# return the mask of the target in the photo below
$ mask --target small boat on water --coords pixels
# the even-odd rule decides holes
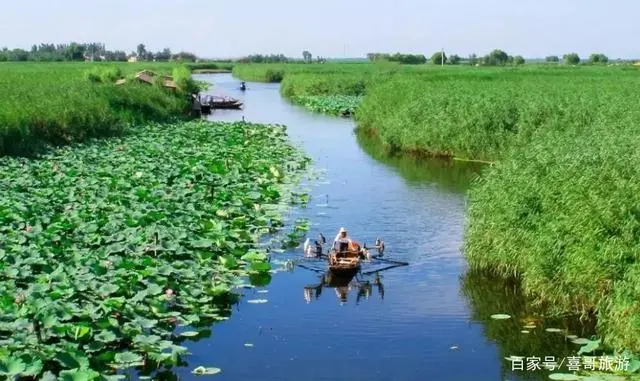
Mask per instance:
[[[230,97],[226,97],[212,96],[209,102],[212,108],[217,109],[240,109],[243,104],[240,100]]]
[[[361,252],[358,250],[339,251],[333,250],[329,253],[328,259],[329,263],[329,270],[336,275],[346,276],[355,274],[360,269],[361,263]]]

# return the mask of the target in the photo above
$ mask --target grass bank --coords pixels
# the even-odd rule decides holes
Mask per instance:
[[[640,131],[637,127],[640,120],[636,111],[634,116],[620,114],[618,120],[601,121],[573,131],[555,131],[539,136],[527,146],[520,147],[510,152],[496,165],[489,169],[470,192],[469,226],[467,232],[465,253],[472,268],[504,276],[516,276],[522,279],[524,290],[538,303],[557,313],[573,311],[598,315],[598,328],[606,343],[616,348],[640,349],[640,307],[637,302],[640,297],[640,208],[640,174],[634,164],[639,162]]]
[[[457,68],[439,70],[433,69],[412,73],[402,73],[368,88],[367,95],[355,114],[359,128],[375,130],[385,144],[404,151],[420,151],[427,155],[457,157],[485,160],[495,160],[511,147],[528,143],[539,130],[563,130],[573,126],[587,126],[599,119],[614,117],[610,107],[620,102],[627,105],[633,97],[633,89],[640,84],[638,72],[612,68],[534,69]]]
[[[355,114],[359,129],[379,137],[386,149],[424,155],[457,157],[495,162],[471,187],[469,221],[466,236],[465,254],[472,270],[521,280],[523,293],[537,306],[556,314],[574,313],[595,314],[598,318],[598,333],[610,347],[640,351],[640,308],[637,301],[640,297],[640,210],[640,173],[637,169],[640,136],[637,88],[640,84],[640,72],[634,67],[573,67],[529,66],[508,68],[423,66],[383,69],[362,64],[356,72],[332,70],[328,64],[322,70],[293,68],[283,71],[282,96],[307,101],[310,109],[321,109],[322,97],[365,95]]]
[[[45,145],[64,145],[95,137],[119,135],[131,125],[183,116],[189,109],[188,93],[193,87],[188,68],[167,63],[133,64],[129,63],[115,64],[91,63],[2,63],[0,69],[0,155],[10,154],[15,155],[29,154],[40,151]],[[158,86],[151,86],[130,81],[123,86],[115,86],[114,81],[122,76],[130,76],[141,69],[150,69],[173,76],[179,88],[175,93]]]
[[[287,207],[289,189],[308,160],[289,143],[284,127],[238,123],[193,122],[141,127],[120,138],[107,139],[59,148],[38,159],[0,157],[0,311],[0,373],[11,379],[18,376],[52,379],[54,373],[65,379],[104,379],[116,369],[178,365],[186,351],[185,342],[188,338],[206,336],[211,322],[225,318],[223,310],[238,276],[249,275],[253,279],[270,272],[265,251],[256,247],[260,236],[282,227],[282,213]]]
[[[362,100],[368,85],[383,79],[402,69],[401,65],[391,64],[342,64],[257,64],[235,65],[233,74],[243,80],[266,82],[281,82],[281,93],[285,98],[314,112],[346,116],[352,115]]]
[[[640,85],[639,71],[615,68],[509,69],[468,69],[460,71],[402,73],[367,89],[367,95],[355,114],[360,128],[377,133],[386,145],[401,151],[489,160],[497,163],[487,169],[469,191],[470,207],[465,253],[471,269],[521,279],[524,293],[536,304],[555,314],[573,313],[594,314],[598,317],[598,333],[609,347],[640,351],[640,309],[636,302],[640,296],[638,281],[640,272],[640,213],[637,206],[640,201],[640,173],[634,163],[639,162],[640,124],[639,99],[634,89]]]

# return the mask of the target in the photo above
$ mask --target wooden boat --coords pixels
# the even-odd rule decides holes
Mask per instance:
[[[337,275],[346,275],[355,274],[359,270],[361,265],[361,261],[360,252],[352,250],[339,252],[332,250],[328,257],[329,264],[329,268],[331,272]]]
[[[210,100],[210,104],[212,108],[217,109],[240,109],[243,104],[240,100],[228,97],[219,97],[213,96]]]

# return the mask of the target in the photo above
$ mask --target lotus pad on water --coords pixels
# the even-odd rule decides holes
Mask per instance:
[[[9,365],[14,375],[37,376],[50,369],[86,373],[64,376],[95,379],[90,370],[104,373],[145,364],[174,365],[187,349],[177,344],[198,333],[190,328],[181,334],[172,332],[176,326],[205,325],[220,318],[228,309],[229,291],[239,275],[267,273],[270,269],[265,252],[255,249],[259,235],[272,230],[272,221],[278,221],[282,208],[266,208],[284,202],[292,182],[309,160],[289,144],[283,127],[242,123],[189,122],[179,124],[138,128],[131,135],[57,150],[39,159],[0,158],[0,343],[0,364]]]

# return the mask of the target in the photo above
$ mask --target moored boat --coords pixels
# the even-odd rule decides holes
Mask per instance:
[[[243,103],[239,100],[234,98],[226,97],[218,97],[214,96],[210,98],[210,104],[212,108],[217,109],[238,109],[242,107]]]

